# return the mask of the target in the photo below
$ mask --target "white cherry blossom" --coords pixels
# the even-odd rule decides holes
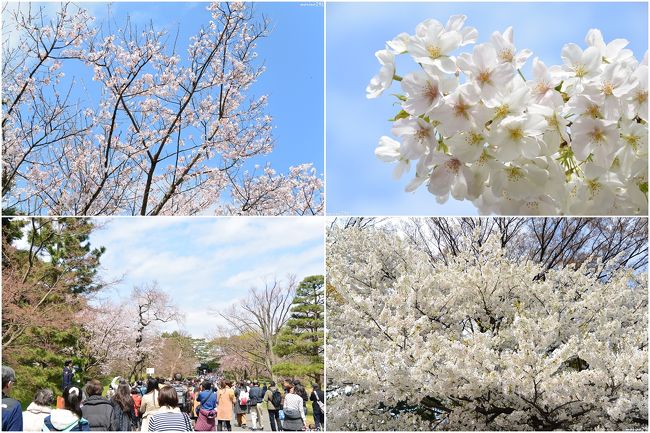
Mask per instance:
[[[563,69],[568,74],[568,78],[563,83],[563,89],[572,94],[582,92],[585,82],[593,78],[598,74],[601,63],[600,51],[595,47],[590,47],[583,51],[579,46],[573,43],[569,43],[563,47],[561,56],[564,62]]]
[[[556,66],[549,69],[542,61],[535,57],[532,64],[533,79],[527,83],[531,89],[533,99],[536,103],[554,106],[560,105],[563,102],[561,93],[555,89],[562,82],[561,71],[560,67]]]
[[[450,193],[456,200],[471,200],[480,214],[608,214],[646,214],[648,192],[647,171],[648,65],[646,52],[639,63],[627,46],[629,41],[620,38],[607,43],[597,29],[591,29],[586,38],[586,48],[570,42],[561,48],[562,65],[547,65],[535,56],[532,62],[532,77],[527,80],[520,68],[532,55],[532,50],[515,48],[512,27],[491,34],[490,40],[454,56],[454,51],[477,41],[479,32],[465,25],[466,16],[454,15],[444,27],[438,20],[428,19],[416,26],[415,34],[401,33],[386,43],[392,56],[407,55],[417,62],[416,69],[399,76],[394,69],[380,86],[375,76],[369,88],[386,89],[396,80],[401,82],[402,94],[396,94],[400,110],[394,118],[393,134],[399,144],[399,157],[396,153],[398,145],[382,138],[376,155],[385,162],[396,164],[394,176],[402,176],[413,162],[416,166],[415,175],[405,188],[410,193],[424,184],[440,203],[446,201]],[[600,198],[607,199],[608,203],[597,203]],[[395,66],[395,58],[390,59],[391,68]]]
[[[460,46],[464,36],[457,30],[447,31],[440,22],[430,19],[419,24],[416,29],[416,34],[410,38],[406,45],[407,51],[414,59],[417,62],[424,65],[430,65],[445,73],[454,73],[456,66],[453,59],[450,57],[450,53]]]
[[[436,165],[431,174],[429,181],[428,188],[431,193],[440,198],[439,201],[444,202],[449,194],[456,199],[464,197],[467,193],[468,189],[468,181],[471,177],[470,171],[459,159],[443,154],[436,153],[432,156],[432,160]]]
[[[361,227],[333,223],[327,234],[328,323],[327,346],[327,377],[341,392],[328,392],[328,427],[334,430],[403,431],[514,431],[557,430],[562,431],[645,430],[648,409],[648,292],[646,267],[634,270],[634,264],[607,256],[632,235],[630,231],[620,232],[621,240],[596,238],[595,222],[570,234],[585,241],[579,252],[572,250],[575,242],[559,233],[549,235],[555,226],[559,232],[581,222],[556,219],[506,219],[504,229],[490,229],[501,224],[491,219],[418,218],[385,220],[375,226]],[[547,196],[532,196],[519,199],[507,197],[513,212],[544,213],[557,205]],[[597,192],[589,200],[607,201],[602,207],[611,206],[611,195]],[[626,218],[602,220],[603,226],[626,226]],[[647,257],[647,236],[632,253]]]
[[[616,123],[613,121],[583,117],[577,120],[572,126],[572,140],[571,145],[576,157],[581,160],[585,160],[592,154],[594,163],[603,168],[608,169],[611,165],[618,146],[619,133],[616,127]]]
[[[434,127],[419,117],[414,119],[401,119],[395,122],[392,130],[393,134],[401,138],[402,140],[400,153],[407,159],[417,159],[424,155],[427,151],[436,141]]]
[[[491,37],[491,41],[497,52],[497,57],[501,63],[509,63],[516,69],[522,68],[528,58],[532,55],[532,51],[528,49],[524,49],[517,53],[514,43],[513,28],[510,26],[502,33],[494,31]]]
[[[492,132],[490,137],[490,141],[496,148],[495,154],[498,159],[504,162],[515,160],[522,156],[531,159],[540,155],[540,147],[539,138],[543,133],[547,125],[545,119],[541,116],[533,114],[525,114],[518,116],[509,116],[502,120]]]
[[[398,163],[395,167],[393,174],[396,179],[401,178],[403,174],[409,170],[410,165],[409,160],[403,157],[400,148],[401,146],[399,142],[387,136],[382,136],[378,146],[375,151],[375,155],[381,160],[385,162],[392,162],[397,161]]]
[[[425,114],[442,104],[442,98],[457,86],[457,81],[454,76],[453,78],[446,77],[440,78],[425,72],[415,72],[407,75],[401,80],[401,85],[407,99],[402,105],[405,111],[410,114],[417,115]]]
[[[366,89],[366,95],[368,99],[376,98],[382,94],[385,90],[389,88],[392,83],[395,72],[394,55],[390,50],[381,50],[374,53],[379,62],[382,66],[378,74],[373,77]]]
[[[622,61],[624,62],[630,60],[633,56],[633,51],[624,48],[629,44],[629,41],[622,39],[616,39],[606,44],[600,30],[596,29],[590,29],[585,38],[585,42],[591,47],[597,48],[603,60],[608,63],[613,63]]]
[[[461,54],[457,60],[457,64],[460,70],[467,74],[481,90],[482,96],[490,98],[499,88],[503,87],[514,78],[515,71],[510,63],[499,63],[495,47],[489,44],[475,45],[472,55],[465,53]]]

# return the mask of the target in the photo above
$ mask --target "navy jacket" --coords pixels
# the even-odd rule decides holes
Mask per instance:
[[[62,390],[66,390],[64,389],[72,384],[72,378],[74,374],[73,368],[65,366],[63,371],[62,378]]]
[[[2,431],[22,431],[23,429],[22,407],[20,402],[3,394],[2,397]]]
[[[262,392],[261,388],[257,386],[250,387],[249,394],[250,401],[249,405],[254,405],[262,403],[264,394]]]

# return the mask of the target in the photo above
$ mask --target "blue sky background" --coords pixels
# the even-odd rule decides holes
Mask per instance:
[[[167,292],[185,315],[185,323],[166,325],[166,330],[184,329],[196,337],[210,336],[217,326],[226,324],[217,314],[207,312],[211,308],[220,312],[245,297],[250,287],[264,287],[265,282],[271,282],[274,278],[283,279],[289,274],[295,274],[299,282],[306,276],[324,274],[323,227],[321,218],[288,217],[280,218],[268,218],[136,217],[118,218],[94,218],[103,227],[90,235],[90,242],[93,247],[106,246],[106,253],[102,256],[100,274],[105,281],[121,279],[120,283],[100,292],[100,296],[116,301],[127,298],[133,286],[157,281],[160,289]]]
[[[513,25],[515,46],[519,49],[528,48],[534,52],[523,71],[528,77],[533,56],[539,56],[548,66],[562,63],[560,55],[563,45],[572,42],[585,47],[584,39],[589,28],[600,28],[606,42],[625,37],[638,60],[642,58],[647,49],[647,3],[342,3],[328,3],[327,8],[327,209],[328,215],[473,215],[477,213],[472,203],[451,200],[440,206],[424,186],[413,193],[405,193],[404,188],[414,174],[413,169],[398,182],[391,178],[393,166],[379,161],[373,152],[381,135],[391,136],[389,119],[399,110],[390,94],[400,90],[399,84],[372,101],[365,98],[365,90],[370,78],[380,70],[374,52],[384,48],[384,43],[403,31],[413,35],[417,24],[431,17],[445,24],[450,15],[464,14],[468,17],[466,24],[479,30],[478,43],[489,41],[491,33]],[[403,75],[415,69],[415,62],[405,59],[397,64],[397,73]],[[461,52],[473,49],[471,45],[462,48]]]
[[[270,20],[270,32],[268,37],[258,40],[256,50],[258,57],[255,61],[258,65],[265,64],[266,70],[253,85],[246,95],[250,98],[268,95],[267,113],[273,117],[275,148],[271,154],[252,159],[245,167],[249,168],[269,162],[279,172],[286,172],[290,166],[311,162],[321,175],[324,171],[324,153],[323,148],[324,124],[323,69],[324,7],[313,4],[268,2],[253,4],[256,22],[261,22],[262,15]],[[152,22],[155,30],[165,30],[170,36],[169,40],[170,46],[178,29],[177,51],[185,64],[190,37],[211,20],[207,2],[142,2],[138,3],[118,2],[109,4],[99,3],[78,3],[80,7],[88,9],[95,18],[94,27],[101,25],[105,35],[109,34],[108,20],[111,24],[110,33],[114,33],[117,25],[123,25],[129,16],[132,24],[140,30]],[[77,78],[78,95],[89,101],[89,105],[96,107],[100,88],[92,79],[92,69],[75,62],[66,62],[62,69],[66,74],[61,85],[69,85],[73,76]],[[59,3],[35,3],[31,8],[44,6],[47,15],[52,16],[60,7]],[[78,84],[81,77],[83,84]]]

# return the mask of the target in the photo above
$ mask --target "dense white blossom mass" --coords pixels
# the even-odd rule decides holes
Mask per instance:
[[[411,193],[424,183],[440,203],[446,202],[450,194],[456,200],[471,200],[481,214],[526,215],[586,215],[647,214],[648,67],[646,54],[640,63],[626,47],[629,41],[620,38],[605,44],[600,30],[590,29],[584,49],[573,43],[566,44],[561,51],[562,65],[548,66],[536,57],[532,59],[532,77],[524,78],[521,68],[533,54],[529,49],[519,50],[515,47],[512,27],[492,34],[489,42],[474,45],[473,51],[451,56],[456,49],[478,41],[478,31],[464,25],[466,16],[454,15],[445,26],[432,18],[417,25],[414,35],[401,33],[375,54],[381,65],[380,72],[372,78],[366,90],[368,98],[376,98],[398,81],[402,91],[395,95],[402,107],[393,119],[392,133],[398,140],[382,136],[374,154],[383,161],[396,164],[393,177],[400,178],[415,164],[415,175],[405,190]],[[406,53],[420,66],[402,77],[396,73],[395,58]]]
[[[602,278],[602,261],[588,257],[575,264],[548,270],[535,262],[506,252],[496,234],[458,254],[432,264],[426,251],[395,232],[373,228],[331,228],[327,241],[328,315],[327,378],[345,385],[328,397],[328,426],[333,429],[370,430],[542,430],[647,429],[648,406],[647,274],[622,267]]]

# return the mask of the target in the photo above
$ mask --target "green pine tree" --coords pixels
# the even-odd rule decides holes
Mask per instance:
[[[274,348],[274,353],[284,359],[273,367],[273,372],[280,375],[298,377],[309,377],[321,385],[324,366],[323,358],[324,328],[324,279],[322,275],[306,277],[298,286],[291,310],[291,316],[279,334],[277,343]]]
[[[3,255],[2,260],[3,282],[2,363],[15,369],[20,384],[13,395],[25,404],[30,402],[38,388],[50,388],[59,396],[61,392],[61,377],[64,361],[70,359],[79,369],[73,380],[80,385],[86,381],[85,366],[88,361],[81,355],[80,338],[81,329],[76,321],[76,313],[86,305],[87,299],[85,295],[102,289],[104,285],[98,274],[100,260],[105,248],[91,248],[89,237],[96,225],[91,219],[79,218],[2,218]],[[19,249],[13,243],[22,238],[26,246]]]

